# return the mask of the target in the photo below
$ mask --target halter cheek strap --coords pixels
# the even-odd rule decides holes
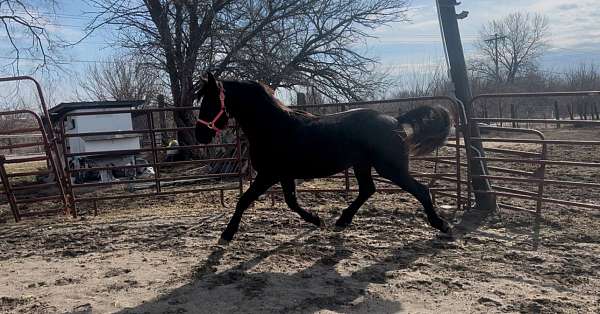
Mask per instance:
[[[220,128],[216,126],[217,121],[221,118],[221,116],[225,114],[226,116],[226,111],[224,101],[225,97],[224,94],[224,90],[222,86],[219,86],[220,111],[217,114],[211,121],[206,121],[202,119],[197,119],[196,124],[198,124],[203,125],[216,132],[217,135],[227,127],[225,126],[224,128]]]

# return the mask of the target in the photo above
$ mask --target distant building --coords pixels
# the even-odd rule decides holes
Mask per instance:
[[[134,101],[106,101],[62,103],[50,109],[49,111],[52,124],[58,132],[56,134],[61,134],[63,126],[66,134],[125,131],[135,131],[133,113],[103,113],[114,111],[140,108],[145,103],[142,99]],[[136,165],[136,154],[128,151],[140,149],[143,134],[102,134],[88,136],[66,137],[63,143],[66,143],[66,153],[71,154],[82,154],[64,159],[65,147],[59,147],[59,152],[63,165],[68,160],[69,169],[126,165]],[[97,171],[102,181],[109,181],[113,179],[113,171]],[[77,180],[84,180],[85,172],[73,178]],[[76,115],[87,112],[100,112],[92,115]],[[85,155],[84,153],[97,153],[106,152],[102,154]]]

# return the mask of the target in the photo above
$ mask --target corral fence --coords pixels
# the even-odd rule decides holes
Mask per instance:
[[[561,138],[561,134],[554,135],[555,131],[549,129],[558,126],[571,126],[567,132],[571,133],[577,130],[598,129],[600,121],[574,119],[571,113],[568,118],[560,117],[557,105],[559,101],[570,104],[580,102],[595,103],[600,101],[600,91],[578,91],[574,92],[509,93],[501,94],[485,94],[474,97],[472,103],[474,108],[486,107],[495,100],[510,104],[513,109],[525,104],[529,108],[528,118],[518,118],[513,115],[509,118],[502,117],[501,108],[498,117],[480,117],[474,116],[469,118],[469,123],[479,123],[482,137],[470,137],[472,142],[478,141],[483,143],[486,156],[473,156],[473,160],[487,163],[489,173],[470,177],[486,179],[491,183],[492,191],[473,191],[483,193],[491,193],[501,199],[500,206],[509,209],[533,211],[516,204],[516,200],[535,202],[535,212],[539,213],[544,205],[560,205],[593,209],[600,209],[600,205],[594,193],[600,186],[594,169],[600,169],[599,150],[586,157],[582,152],[593,152],[600,144],[598,138],[591,140],[574,140],[570,138]],[[487,110],[473,110],[477,112],[487,112]],[[559,150],[559,145],[568,148]],[[553,138],[548,138],[548,134],[553,134]],[[574,195],[579,199],[572,199]],[[547,114],[554,111],[553,115]],[[563,195],[567,197],[558,198]]]
[[[155,122],[158,115],[197,115],[198,107],[126,109],[65,113],[56,125],[59,135],[58,139],[62,160],[69,183],[69,190],[75,204],[90,203],[96,211],[98,201],[190,193],[219,191],[221,202],[224,206],[224,191],[235,190],[242,192],[245,173],[244,163],[245,157],[242,152],[242,138],[236,125],[232,123],[233,136],[222,136],[220,143],[204,145],[180,145],[167,147],[160,145],[161,141],[157,139],[159,134],[171,138],[177,138],[177,132],[194,132],[195,127],[158,127]],[[144,119],[140,129],[112,131],[71,133],[67,132],[66,121],[75,116],[109,116],[117,114],[129,114]],[[68,151],[69,139],[75,138],[84,140],[96,137],[107,137],[115,138],[137,134],[140,138],[151,138],[142,142],[140,148],[123,150],[98,150],[74,153]],[[120,178],[103,182],[87,182],[75,179],[87,174],[104,172],[123,172]],[[112,164],[94,165],[93,160],[108,156],[134,156],[134,162],[130,164]],[[189,160],[167,159],[169,151],[185,152],[196,157]],[[226,172],[211,173],[208,168],[229,165]],[[72,163],[75,158],[89,162]]]
[[[175,137],[176,132],[193,131],[194,127],[164,128],[155,126],[156,115],[173,115],[180,111],[192,115],[200,108],[158,108],[79,112],[69,113],[62,117],[56,127],[59,131],[58,141],[66,174],[74,204],[91,203],[95,210],[98,201],[162,195],[198,192],[219,191],[224,206],[223,193],[228,190],[238,190],[241,194],[246,177],[252,181],[250,168],[243,166],[248,164],[247,151],[243,150],[244,140],[235,124],[231,125],[234,134],[222,136],[220,143],[204,145],[185,145],[173,147],[160,146],[155,139],[156,134],[165,134],[169,137]],[[457,209],[462,207],[461,200],[470,200],[463,196],[467,185],[460,168],[461,153],[459,149],[449,148],[441,155],[414,158],[415,162],[423,163],[420,171],[413,174],[426,182],[431,188],[433,196],[454,198]],[[301,109],[311,111],[319,110],[342,111],[346,108],[371,107],[396,115],[401,111],[424,103],[443,102],[454,114],[458,133],[462,128],[459,117],[464,111],[460,103],[449,97],[421,97],[383,101],[309,106]],[[124,131],[90,132],[82,133],[67,133],[66,122],[70,117],[86,115],[91,116],[120,114],[124,113],[146,118],[143,129]],[[124,136],[134,134],[144,135],[151,138],[148,145],[137,149],[72,153],[67,150],[69,138],[84,138],[103,136]],[[144,156],[145,164],[75,167],[71,160],[75,158],[90,158],[107,155],[129,155]],[[86,183],[73,180],[79,174],[85,172],[114,171],[133,170],[129,177],[113,181]],[[322,193],[327,192],[342,192],[347,195],[356,191],[350,172],[346,170],[345,174],[335,175],[329,179],[343,179],[343,187],[300,188],[298,192]],[[165,161],[165,152],[175,149],[195,151],[196,159],[182,161]],[[375,180],[384,185],[377,190],[385,192],[401,191],[397,187],[386,180],[375,176]],[[225,167],[229,172],[206,173],[210,170],[205,167],[214,167],[224,163],[232,163],[236,167]],[[141,167],[153,167],[153,174],[146,176],[135,175]],[[275,188],[271,194],[281,192]],[[198,168],[189,169],[190,165]],[[456,136],[457,144],[460,136]],[[215,150],[221,150],[220,154]]]
[[[4,199],[9,206],[15,220],[18,221],[25,217],[54,214],[62,212],[68,215],[73,213],[69,197],[65,187],[64,176],[57,160],[57,153],[56,142],[52,131],[47,132],[44,121],[50,121],[46,103],[39,83],[29,76],[19,76],[21,77],[0,78],[0,82],[15,82],[28,81],[33,83],[38,96],[44,119],[31,110],[20,110],[0,112],[0,117],[6,121],[16,121],[23,122],[3,126],[0,130],[0,135],[5,141],[0,147],[0,174],[1,187],[0,194],[0,200]],[[27,170],[32,167],[21,167],[33,163],[39,164],[34,170]],[[29,204],[36,204],[37,210],[28,210]],[[37,180],[39,176],[44,176],[46,180]]]
[[[17,221],[24,217],[60,212],[75,216],[85,203],[95,211],[100,201],[203,192],[219,192],[222,205],[225,191],[242,192],[245,184],[252,179],[246,140],[233,120],[230,130],[221,135],[220,143],[205,145],[185,145],[165,147],[161,142],[166,138],[176,138],[179,132],[193,132],[194,127],[178,127],[157,122],[165,119],[174,120],[176,116],[195,116],[199,107],[104,110],[66,113],[52,127],[39,84],[29,77],[0,79],[0,81],[30,80],[35,82],[43,113],[41,117],[32,111],[2,112],[1,116],[17,115],[26,116],[33,122],[32,127],[0,130],[0,136],[27,136],[35,134],[31,142],[12,141],[10,145],[2,144],[0,160],[0,204],[7,203]],[[600,169],[600,160],[582,160],[577,156],[552,156],[552,147],[558,145],[570,145],[574,151],[600,146],[599,140],[549,139],[543,128],[549,124],[571,125],[579,127],[598,127],[600,121],[531,117],[527,119],[496,117],[489,115],[467,117],[462,103],[450,97],[422,97],[362,102],[299,106],[294,108],[317,114],[335,113],[359,107],[375,109],[394,116],[423,104],[436,104],[448,107],[454,118],[454,134],[445,146],[429,156],[412,157],[411,172],[416,178],[430,187],[434,200],[443,199],[443,203],[458,210],[471,208],[474,192],[493,193],[499,200],[499,204],[505,208],[532,211],[520,201],[531,201],[537,213],[546,204],[555,204],[600,209],[598,203],[591,202],[581,190],[596,189],[600,186],[593,175],[585,180],[578,172],[583,168]],[[137,127],[130,130],[72,133],[66,126],[70,117],[86,115],[94,115],[129,114],[138,120]],[[598,97],[600,92],[565,92],[561,93],[491,94],[476,96],[471,103],[475,107],[500,99],[518,108],[520,99],[537,99],[537,103],[555,105],[557,98]],[[358,190],[351,170],[331,177],[304,183],[297,190],[301,193],[340,193],[347,197]],[[116,138],[137,135],[141,138],[139,148],[123,150],[97,150],[73,153],[69,150],[70,139]],[[108,156],[133,156],[131,164],[96,164],[92,161]],[[399,188],[375,174],[378,192],[399,192]],[[478,176],[471,175],[469,168],[471,162],[482,162],[488,165],[488,173]],[[487,180],[492,191],[473,191],[470,182],[475,177]],[[183,151],[195,157],[191,160],[175,160],[168,158],[168,151]],[[80,180],[85,177],[99,177],[102,172],[120,173],[116,180]],[[53,204],[61,208],[27,210],[27,203]],[[482,132],[480,137],[471,137],[469,126],[478,123]],[[36,155],[19,154],[18,149],[27,149],[38,146],[40,153]],[[485,146],[485,157],[471,147],[477,140]],[[32,170],[21,171],[18,166],[34,162],[40,163]],[[45,181],[17,180],[33,176],[45,177]],[[563,195],[556,191],[568,187],[579,189]],[[280,189],[274,187],[270,192],[274,200]],[[55,194],[39,193],[49,189]],[[560,172],[551,168],[560,166]],[[574,194],[577,199],[567,199]],[[574,171],[566,171],[570,166]]]

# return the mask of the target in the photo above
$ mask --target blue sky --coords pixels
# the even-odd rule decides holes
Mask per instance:
[[[480,27],[488,21],[502,17],[513,12],[536,12],[546,15],[550,22],[549,50],[541,61],[544,68],[554,70],[560,70],[580,62],[591,62],[598,61],[600,54],[600,7],[596,0],[569,1],[543,0],[506,0],[500,1],[478,0],[464,0],[456,11],[469,10],[469,18],[459,21],[466,57],[474,53],[473,42],[477,40]],[[441,42],[437,14],[433,0],[414,0],[408,15],[412,21],[408,23],[399,23],[378,29],[375,33],[379,38],[370,40],[370,53],[381,58],[383,66],[390,65],[401,71],[405,68],[414,68],[419,65],[444,63],[444,54]]]
[[[478,29],[489,20],[497,19],[512,12],[537,12],[548,16],[551,25],[550,48],[542,60],[542,66],[549,70],[560,70],[581,62],[597,62],[600,55],[600,8],[597,4],[598,0],[565,1],[551,0],[505,0],[501,1],[479,0],[463,0],[457,11],[465,10],[470,12],[469,17],[459,22],[461,30],[465,52],[468,56],[474,53],[472,43],[478,38]],[[372,33],[376,38],[369,39],[366,46],[362,47],[368,55],[380,59],[382,67],[400,75],[444,63],[444,53],[441,43],[439,27],[434,0],[412,0],[408,16],[412,21],[393,24],[379,28]],[[100,31],[76,46],[64,50],[59,58],[65,61],[64,67],[69,73],[56,73],[47,89],[53,102],[72,100],[76,74],[82,72],[90,63],[109,57],[116,51],[110,45],[111,35],[109,31]],[[58,5],[56,18],[51,18],[46,14],[50,8],[39,8],[41,16],[48,17],[48,28],[55,34],[69,41],[75,41],[82,37],[83,27],[93,15],[85,14],[93,9],[86,6],[84,1],[63,1]],[[0,45],[0,54],[3,46],[7,44],[4,37]],[[21,64],[26,73],[27,62]],[[45,82],[50,80],[44,77]],[[0,73],[4,76],[8,73]]]

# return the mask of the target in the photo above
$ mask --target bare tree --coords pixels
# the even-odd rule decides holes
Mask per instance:
[[[568,90],[582,91],[589,90],[600,90],[600,70],[598,66],[592,63],[588,64],[583,63],[569,70],[565,74],[565,85]],[[595,97],[579,97],[570,99],[570,104],[574,105],[581,119],[588,119],[588,115],[591,116],[591,119],[598,118],[600,109],[598,104],[594,101]]]
[[[58,40],[50,35],[48,28],[49,20],[41,15],[38,11],[40,5],[53,8],[56,5],[55,0],[44,0],[40,1],[28,0],[0,0],[0,33],[3,33],[9,45],[7,49],[3,51],[4,59],[9,62],[3,64],[3,68],[8,68],[13,73],[21,73],[21,61],[26,60],[29,64],[33,64],[32,73],[51,64],[55,64],[52,54],[57,47]]]
[[[410,97],[431,96],[445,95],[448,91],[450,82],[447,73],[446,65],[440,64],[435,64],[431,66],[423,64],[417,64],[403,70],[401,75],[402,89],[392,92],[391,97],[396,98]]]
[[[12,114],[10,115],[4,115],[0,116],[0,130],[8,130],[15,129],[21,127],[34,127],[36,126],[35,122],[29,114]],[[31,107],[25,99],[21,97],[17,97],[19,98],[14,98],[10,101],[6,101],[3,99],[0,103],[0,111],[14,111],[31,109]],[[11,138],[10,134],[7,139]]]
[[[373,75],[373,71],[376,60],[362,55],[351,48],[353,44],[359,43],[369,36],[367,31],[383,24],[403,18],[406,1],[354,0],[340,0],[336,1],[297,1],[291,14],[263,27],[262,31],[250,37],[242,46],[236,32],[229,33],[229,36],[218,36],[219,41],[228,53],[229,58],[224,58],[217,63],[217,68],[225,74],[239,77],[259,79],[274,87],[310,86],[326,97],[335,100],[342,98],[356,100],[366,98],[376,93],[385,81],[384,77]],[[267,14],[261,20],[267,19]]]
[[[210,1],[190,0],[183,1],[151,0],[125,2],[114,0],[89,0],[99,11],[95,22],[89,27],[90,31],[107,24],[116,26],[119,44],[140,54],[152,57],[157,67],[167,74],[174,106],[180,107],[191,106],[193,102],[193,84],[199,73],[211,68],[223,77],[259,79],[274,87],[303,85],[307,82],[314,82],[313,86],[330,95],[342,95],[349,98],[360,98],[364,93],[375,89],[374,82],[365,74],[375,61],[357,53],[349,47],[367,36],[366,30],[402,18],[407,2],[403,0],[293,0],[214,0]],[[175,118],[178,125],[192,125],[192,118],[184,114],[177,114]],[[192,132],[181,132],[180,143],[187,144],[195,142]]]
[[[474,72],[488,80],[509,83],[514,82],[517,77],[527,74],[536,68],[538,58],[546,51],[547,45],[546,41],[549,34],[549,24],[547,18],[539,14],[534,14],[517,12],[509,15],[499,20],[494,20],[483,26],[479,33],[481,37],[475,44],[478,54],[471,63],[471,68]]]
[[[582,63],[576,67],[569,70],[565,73],[566,84],[570,90],[596,90],[600,89],[600,67],[597,65],[592,63],[588,64]]]
[[[149,67],[143,62],[132,57],[121,56],[115,58],[107,59],[98,64],[95,64],[88,67],[84,78],[79,80],[79,86],[83,94],[83,98],[98,100],[150,100],[155,98],[159,90],[159,82],[157,74],[155,70]]]

